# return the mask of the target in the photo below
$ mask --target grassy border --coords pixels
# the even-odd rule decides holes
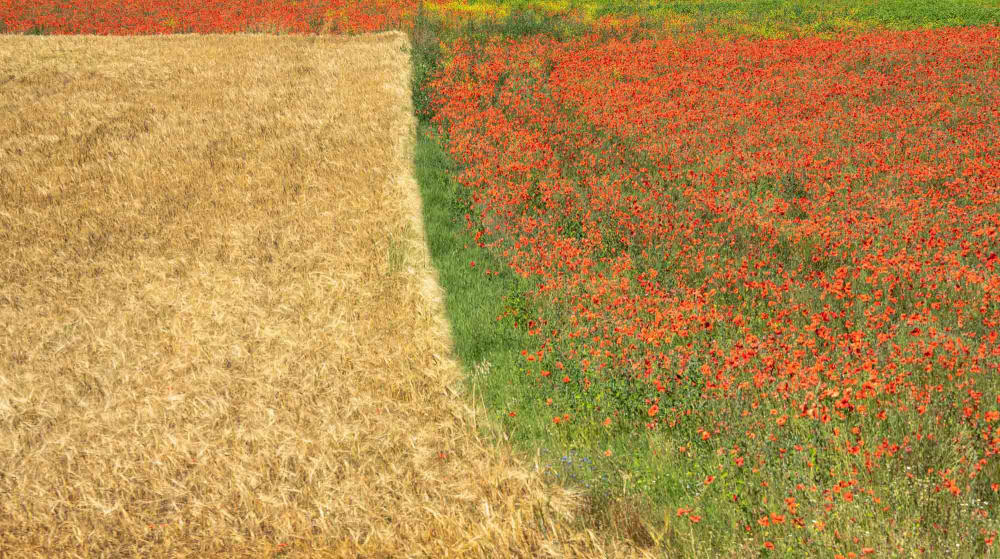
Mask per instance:
[[[648,499],[622,488],[623,463],[601,457],[593,444],[582,445],[562,435],[575,431],[555,429],[551,420],[553,410],[539,403],[551,391],[551,387],[535,385],[531,377],[525,377],[521,349],[530,346],[533,340],[523,325],[515,327],[510,319],[497,319],[517,305],[518,312],[528,316],[539,316],[543,310],[524,295],[533,287],[529,280],[522,279],[486,250],[471,243],[465,224],[460,218],[466,210],[462,186],[452,178],[455,167],[429,125],[423,122],[417,128],[415,154],[415,175],[420,188],[424,223],[432,261],[443,287],[446,316],[451,326],[455,353],[465,372],[465,388],[486,407],[487,422],[480,427],[480,437],[497,444],[499,432],[523,458],[538,458],[548,481],[581,490],[584,506],[576,521],[584,528],[599,531],[609,538],[622,539],[643,547],[656,546],[669,549],[679,535],[672,531],[667,538],[647,521],[657,515]],[[513,409],[517,412],[516,420],[508,415]],[[485,269],[494,272],[484,276]]]

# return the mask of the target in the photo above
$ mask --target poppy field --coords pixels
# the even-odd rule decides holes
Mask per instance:
[[[1000,495],[1000,26],[1000,5],[969,0],[936,10],[918,2],[749,2],[741,6],[695,1],[669,3],[538,2],[537,10],[511,2],[342,2],[338,0],[108,3],[100,12],[65,2],[0,1],[0,25],[13,32],[125,34],[235,32],[350,33],[402,27],[411,34],[414,109],[419,119],[415,163],[430,254],[443,285],[456,353],[502,435],[535,459],[548,480],[583,492],[591,504],[590,523],[642,546],[681,556],[976,557],[997,555]]]
[[[235,2],[224,0],[140,0],[124,2],[119,0],[1,0],[0,5],[0,24],[9,32],[23,33],[123,35],[189,33],[281,32],[290,33],[349,32],[379,31],[404,27],[416,11],[416,0],[379,0],[364,3],[343,0],[243,0]]]
[[[539,39],[482,46],[458,43],[445,70],[433,82],[436,119],[468,193],[467,225],[474,241],[531,284],[538,315],[525,317],[513,309],[500,319],[527,330],[534,341],[523,349],[524,396],[506,411],[511,430],[536,407],[549,414],[554,438],[604,451],[607,459],[643,457],[632,482],[674,504],[675,523],[698,524],[707,533],[731,533],[796,554],[823,548],[907,552],[914,537],[927,549],[950,542],[984,553],[996,538],[1000,439],[1000,241],[1000,87],[1000,32],[991,28],[880,33],[835,40],[750,41],[704,38],[600,42],[587,37],[561,42]],[[634,434],[643,433],[643,450],[636,451]]]
[[[608,22],[643,22],[647,28],[687,31],[713,29],[727,33],[766,37],[864,30],[874,28],[904,29],[948,25],[990,25],[1000,20],[1000,6],[991,0],[954,0],[945,4],[899,0],[840,0],[819,3],[806,0],[747,0],[743,2],[719,2],[707,0],[676,0],[671,2],[586,0],[243,0],[0,0],[0,33],[132,35],[147,34],[268,32],[273,33],[354,33],[413,28],[422,10],[454,26],[461,21],[510,18],[526,11],[547,14],[597,25]]]

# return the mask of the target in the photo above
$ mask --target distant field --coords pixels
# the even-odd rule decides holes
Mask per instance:
[[[664,23],[668,27],[712,27],[719,31],[769,35],[775,34],[846,31],[880,28],[902,29],[956,25],[982,25],[1000,22],[1000,3],[995,0],[956,0],[945,2],[930,0],[832,0],[820,2],[812,0],[623,0],[471,0],[433,3],[433,9],[471,13],[508,13],[519,9],[532,8],[551,13],[575,12],[591,20],[609,16],[616,17],[639,16]]]
[[[6,81],[0,99],[0,361],[0,557],[34,557],[388,556],[414,553],[437,557],[481,553],[501,558],[518,549],[541,555],[619,553],[621,543],[596,551],[600,541],[568,526],[577,503],[558,488],[548,489],[504,450],[482,445],[475,436],[475,415],[453,387],[459,379],[419,223],[419,201],[411,173],[413,130],[405,36],[392,34],[348,40],[262,36],[143,38],[0,37],[0,62]]]
[[[648,31],[656,28],[683,32],[711,30],[716,33],[761,36],[780,36],[861,31],[876,28],[904,29],[961,25],[1000,24],[1000,3],[996,0],[834,0],[819,2],[812,0],[457,0],[382,0],[359,2],[344,0],[248,0],[241,2],[210,0],[195,2],[165,2],[154,0],[0,0],[0,32],[51,34],[145,34],[235,32],[298,33],[347,33],[395,29],[411,29],[423,4],[424,11],[457,27],[470,19],[503,19],[520,12],[531,11],[591,24],[598,21],[612,23],[639,17]]]
[[[342,0],[210,0],[187,1],[133,0],[126,2],[118,0],[0,0],[0,31],[35,34],[99,34],[122,35],[147,34],[257,32],[270,33],[338,33],[376,31],[404,27],[416,13],[417,0],[377,0],[369,2]]]

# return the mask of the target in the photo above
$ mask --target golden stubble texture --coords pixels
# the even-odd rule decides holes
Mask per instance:
[[[362,37],[188,36],[130,38],[0,36],[0,557],[508,557],[633,555],[634,551],[577,526],[578,495],[542,484],[536,468],[478,437],[482,412],[461,388],[461,370],[452,356],[440,290],[429,262],[412,165],[415,126],[410,99],[408,43],[404,34],[392,33]]]

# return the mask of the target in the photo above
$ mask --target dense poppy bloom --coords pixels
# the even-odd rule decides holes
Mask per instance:
[[[418,0],[378,0],[371,2],[355,2],[339,0],[132,0],[125,2],[118,0],[0,0],[0,13],[7,30],[14,32],[42,29],[54,34],[85,34],[118,35],[183,33],[225,33],[253,31],[303,33],[376,31],[406,27],[411,24],[417,11]],[[428,0],[428,4],[441,4],[433,0]]]
[[[445,68],[431,84],[437,124],[470,197],[471,233],[519,276],[534,282],[533,298],[560,311],[537,317],[534,332],[542,366],[561,365],[586,376],[589,395],[618,398],[613,409],[576,409],[577,421],[605,422],[610,411],[620,426],[676,433],[676,442],[706,448],[747,447],[734,462],[760,477],[759,490],[779,500],[814,483],[821,463],[846,463],[848,471],[823,473],[830,480],[819,498],[785,501],[788,515],[762,517],[769,525],[794,526],[864,500],[888,511],[879,486],[859,486],[857,478],[920,477],[951,499],[994,494],[980,470],[1000,471],[1000,412],[992,402],[1000,391],[1000,162],[1000,29],[959,28],[788,40],[722,40],[708,36],[627,41],[588,36],[561,42],[540,38],[475,45],[458,41]],[[916,454],[955,469],[944,476],[903,469]],[[621,386],[628,386],[633,403],[623,403]],[[968,457],[955,467],[948,454]]]

